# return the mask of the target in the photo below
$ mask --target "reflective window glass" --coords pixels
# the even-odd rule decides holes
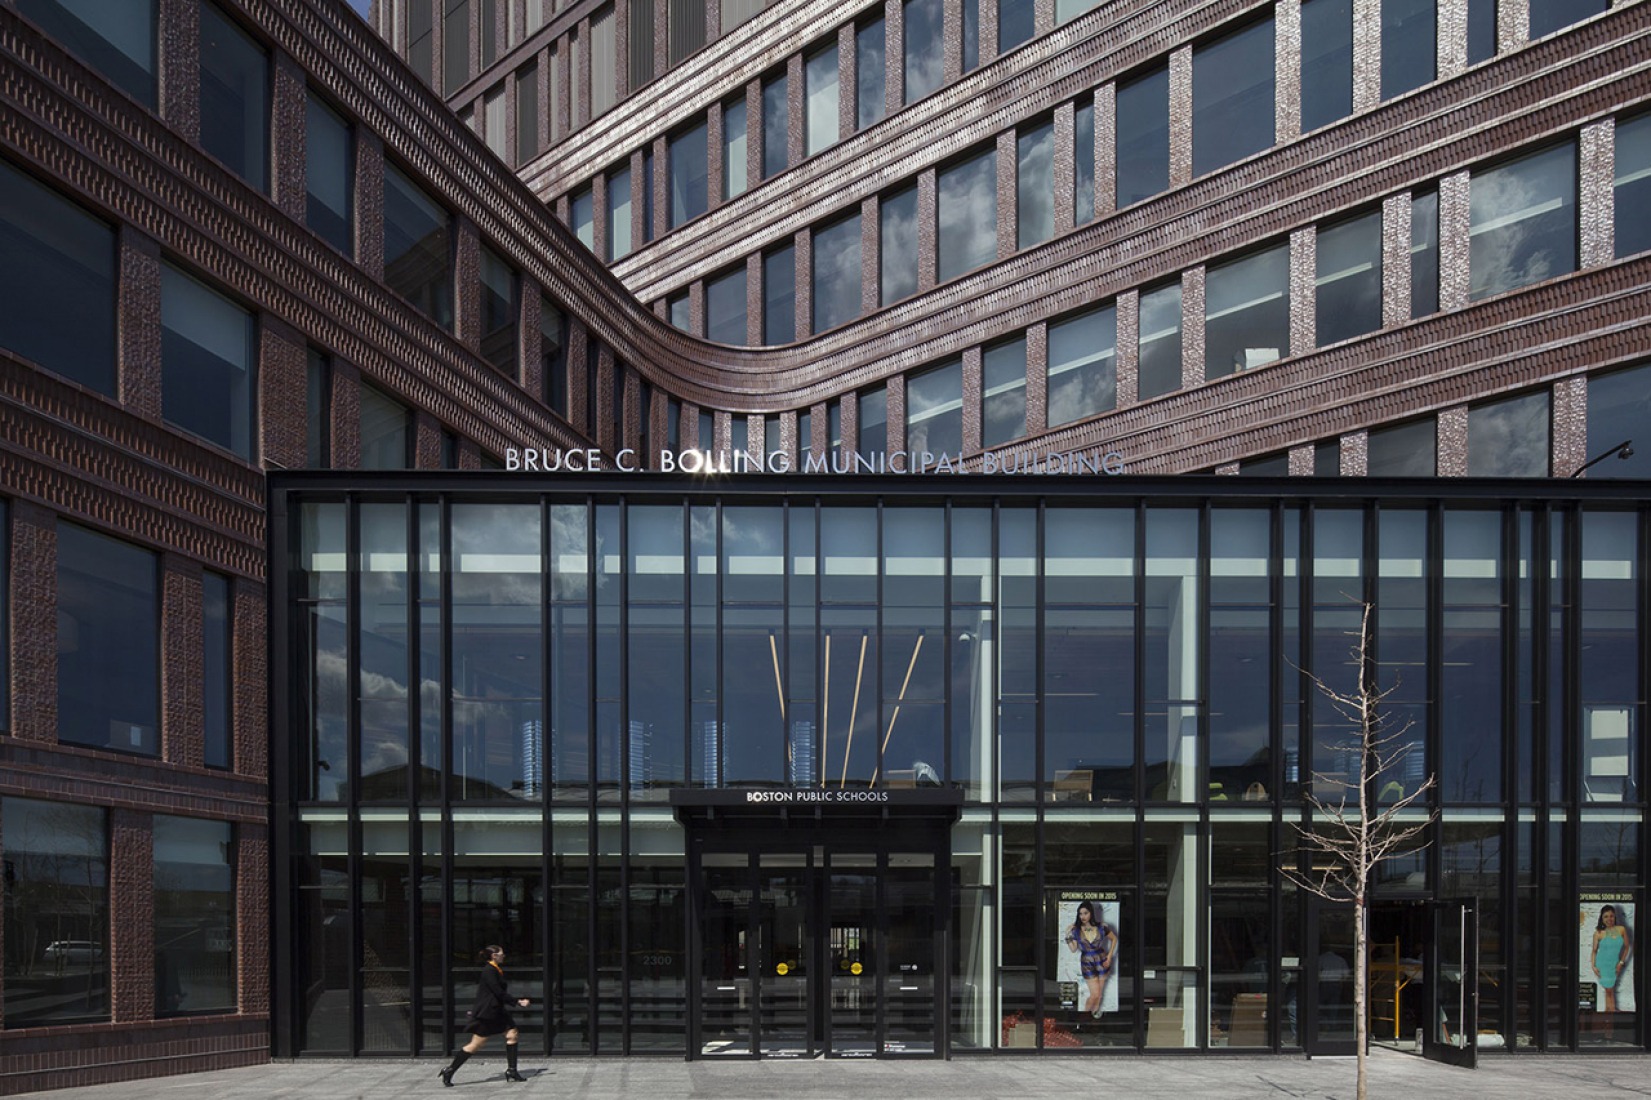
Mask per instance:
[[[702,124],[672,138],[669,143],[668,165],[670,204],[670,225],[674,228],[704,213],[707,209],[708,195],[707,128]]]
[[[1550,473],[1551,404],[1548,391],[1539,391],[1472,406],[1468,409],[1467,472],[1469,476],[1502,477],[1547,477]]]
[[[1577,185],[1576,142],[1568,141],[1548,149],[1472,175],[1470,186],[1470,294],[1475,300],[1576,270],[1578,260]]]
[[[470,5],[469,0],[441,0],[445,9],[444,28],[444,61],[443,72],[445,89],[450,92],[457,90],[469,80]]]
[[[253,314],[168,264],[163,266],[161,288],[163,415],[168,421],[246,458],[250,457],[253,423],[252,390],[255,332]]]
[[[1213,42],[1193,48],[1193,173],[1200,176],[1268,148],[1275,142],[1274,24],[1270,17]]]
[[[371,386],[363,385],[360,392],[361,469],[407,469],[412,467],[412,414],[408,408]]]
[[[156,52],[157,0],[124,0],[113,5],[106,0],[16,0],[17,11],[39,24],[50,36],[145,106],[156,107]]]
[[[707,6],[704,0],[670,0],[668,11],[668,64],[674,66],[705,45],[707,30],[706,26]]]
[[[1055,7],[1056,25],[1062,24],[1100,5],[1101,0],[1056,0]]]
[[[1587,458],[1610,453],[1624,442],[1644,438],[1645,425],[1651,424],[1651,365],[1641,365],[1622,370],[1591,376],[1587,383]],[[1651,477],[1651,445],[1635,447],[1627,458],[1613,457],[1590,466],[1583,476],[1593,479],[1606,478]],[[1571,470],[1555,470],[1556,475],[1569,475]]]
[[[1256,254],[1208,268],[1206,283],[1206,380],[1268,364],[1282,358],[1289,350],[1289,246],[1282,244]]]
[[[886,48],[885,25],[883,19],[876,19],[858,28],[855,35],[856,119],[857,129],[865,129],[886,115]]]
[[[744,192],[748,188],[747,135],[747,109],[745,100],[741,98],[727,102],[723,109],[723,146],[722,151],[723,199],[730,199]]]
[[[1394,426],[1372,431],[1368,434],[1367,473],[1373,477],[1431,477],[1436,475],[1436,419],[1425,418]]]
[[[887,448],[887,402],[885,388],[878,388],[858,394],[858,441],[857,452],[864,457],[885,452]]]
[[[515,87],[517,119],[516,162],[518,166],[526,164],[537,156],[541,150],[539,132],[538,68],[536,64],[529,64],[518,71],[515,77]]]
[[[796,339],[795,272],[795,247],[788,245],[764,254],[763,259],[763,344],[770,345],[789,343]]]
[[[1048,424],[1052,428],[1114,409],[1116,405],[1116,306],[1109,305],[1050,324],[1048,335]]]
[[[1496,56],[1498,44],[1497,14],[1498,0],[1468,0],[1467,10],[1468,30],[1467,60],[1470,66]]]
[[[1116,202],[1120,209],[1167,190],[1169,177],[1169,77],[1166,65],[1119,86],[1116,95]]]
[[[236,919],[232,869],[232,828],[229,823],[156,814],[152,826],[155,1015],[159,1017],[236,1011],[235,942]]]
[[[617,28],[613,5],[609,5],[592,15],[590,25],[590,117],[596,117],[610,109],[617,100],[618,81]]]
[[[589,188],[585,188],[569,197],[569,212],[570,226],[578,240],[588,248],[594,249],[594,192]]]
[[[1535,40],[1588,18],[1608,11],[1610,0],[1530,0],[1529,19],[1530,39]]]
[[[306,465],[310,468],[327,468],[330,464],[331,436],[331,367],[326,355],[314,348],[307,351],[306,404]]]
[[[200,4],[200,145],[258,190],[268,189],[270,75],[268,52],[209,2]]]
[[[1026,248],[1050,238],[1054,232],[1053,124],[1047,123],[1022,132],[1017,136],[1017,243],[1019,248]]]
[[[804,70],[805,94],[805,155],[812,155],[835,143],[838,139],[839,126],[838,53],[836,46],[831,45],[806,58]]]
[[[957,455],[962,451],[962,368],[960,359],[909,377],[906,392],[907,427],[906,449],[914,454]]]
[[[813,238],[812,277],[813,299],[812,308],[813,332],[817,333],[849,321],[861,313],[861,235],[860,216],[856,213],[815,231]]]
[[[742,265],[706,282],[706,338],[714,342],[742,346],[747,343],[747,323],[746,310],[747,300],[746,269]]]
[[[502,83],[484,95],[482,103],[482,132],[489,149],[502,160],[508,156],[509,144],[507,105],[505,94],[505,85]]]
[[[997,191],[995,150],[988,150],[940,172],[938,178],[938,278],[943,282],[996,259]]]
[[[1076,107],[1074,114],[1074,225],[1083,225],[1095,217],[1095,158],[1094,107],[1092,103],[1082,103]]]
[[[1316,344],[1323,346],[1380,329],[1382,321],[1382,214],[1379,209],[1319,230],[1316,242]]]
[[[1635,118],[1619,121],[1615,128],[1614,199],[1615,206],[1615,253],[1619,258],[1651,250],[1651,114],[1643,114]]]
[[[608,173],[607,180],[606,242],[610,260],[616,261],[629,254],[632,249],[632,232],[631,173],[627,167]]]
[[[765,179],[784,171],[788,164],[789,150],[789,115],[788,82],[784,72],[764,82],[762,86],[762,174]]]
[[[1411,205],[1411,236],[1410,251],[1411,273],[1411,316],[1416,319],[1437,312],[1439,307],[1438,191],[1427,191],[1414,196]]]
[[[997,0],[998,14],[998,34],[997,53],[1002,54],[1031,39],[1035,33],[1035,0]]]
[[[353,255],[352,192],[354,183],[353,160],[353,131],[348,123],[312,93],[307,98],[306,139],[307,223],[312,230],[346,255]]]
[[[5,839],[4,971],[3,1010],[8,1029],[110,1019],[110,932],[109,873],[106,810],[97,807],[8,797],[0,799],[0,828]],[[42,988],[66,991],[56,996],[43,994]]]
[[[0,160],[0,252],[7,260],[0,264],[0,343],[17,356],[105,395],[116,394],[116,235],[112,227]]]
[[[690,332],[692,328],[691,313],[691,299],[687,290],[671,295],[667,300],[667,312],[669,324],[683,332]]]
[[[918,267],[917,190],[915,186],[910,186],[884,197],[879,204],[880,245],[879,250],[881,304],[886,305],[915,293],[917,289]]]
[[[1026,434],[1026,337],[1021,337],[986,348],[982,356],[982,446],[992,447]]]
[[[159,599],[156,555],[149,551],[69,523],[57,523],[57,731],[60,742],[152,756],[159,755]]]
[[[490,248],[483,246],[480,251],[481,356],[493,367],[511,377],[516,376],[517,344],[517,273],[511,265]]]
[[[1351,114],[1353,86],[1352,42],[1353,38],[1352,0],[1303,0],[1301,8],[1302,61],[1301,84],[1301,127],[1303,132],[1309,132]]]
[[[384,276],[386,285],[443,328],[452,329],[453,317],[451,219],[447,212],[393,164],[384,165]]]
[[[904,101],[909,104],[931,93],[939,87],[943,78],[943,0],[904,0],[903,14],[904,54]]]
[[[1382,99],[1390,99],[1435,80],[1437,61],[1437,0],[1381,0],[1381,45]]]
[[[1142,400],[1178,390],[1182,382],[1182,288],[1178,281],[1141,294],[1140,301],[1139,344],[1139,395]]]

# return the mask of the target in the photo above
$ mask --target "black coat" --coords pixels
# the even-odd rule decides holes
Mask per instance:
[[[502,1034],[517,1027],[509,1011],[516,1001],[508,991],[506,980],[500,968],[490,963],[483,966],[479,977],[476,997],[470,1013],[469,1031],[477,1035],[488,1036]]]

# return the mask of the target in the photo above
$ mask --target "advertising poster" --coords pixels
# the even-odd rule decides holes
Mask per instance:
[[[1056,953],[1057,961],[1056,974],[1063,1006],[1097,1018],[1118,1010],[1117,965],[1119,957],[1120,899],[1117,891],[1094,890],[1090,891],[1062,891],[1059,895]]]
[[[1596,1011],[1631,1013],[1636,1010],[1634,993],[1635,905],[1630,897],[1616,894],[1582,893],[1579,915],[1579,1007]]]

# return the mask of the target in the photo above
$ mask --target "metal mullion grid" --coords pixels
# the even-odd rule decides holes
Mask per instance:
[[[1580,900],[1580,779],[1577,761],[1580,730],[1578,678],[1581,666],[1578,643],[1581,614],[1581,548],[1582,510],[1574,506],[1566,509],[1567,521],[1564,537],[1564,566],[1562,581],[1566,594],[1562,630],[1563,685],[1565,694],[1562,727],[1566,772],[1564,786],[1566,814],[1561,837],[1562,853],[1560,877],[1566,898]],[[1572,1052],[1578,1048],[1578,1013],[1573,1010],[1562,1014],[1562,1042]],[[1573,989],[1578,977],[1576,959],[1567,958],[1562,977],[1564,990]],[[1547,984],[1548,974],[1543,973],[1543,984]]]
[[[1296,674],[1297,740],[1297,791],[1292,808],[1285,808],[1280,798],[1280,840],[1310,823],[1308,804],[1302,792],[1311,789],[1315,759],[1314,707],[1317,700],[1312,679],[1315,669],[1313,640],[1316,627],[1315,601],[1317,501],[1309,498],[1301,507],[1298,535],[1298,670]],[[1308,925],[1313,911],[1308,902],[1309,891],[1297,886],[1294,899],[1298,930],[1298,951],[1304,950],[1317,932]],[[1297,971],[1297,1041],[1305,1051],[1309,1004],[1305,989],[1308,971],[1303,965]],[[1300,875],[1305,869],[1302,848],[1293,844],[1296,871]],[[1276,884],[1282,904],[1283,888],[1281,881]],[[1293,814],[1294,821],[1282,820],[1284,813]],[[1273,931],[1282,944],[1281,929]],[[1282,976],[1274,976],[1279,982],[1282,996]],[[1280,1047],[1284,1037],[1279,1031]]]
[[[1520,765],[1519,752],[1519,614],[1520,508],[1510,501],[1502,506],[1501,572],[1502,688],[1503,720],[1501,730],[1502,759],[1502,862],[1499,880],[1501,923],[1496,932],[1500,945],[1517,944],[1518,900],[1519,821],[1518,770]],[[1503,980],[1500,986],[1500,1018],[1505,1035],[1517,1035],[1516,961],[1505,947],[1501,952]],[[1533,692],[1537,683],[1533,675],[1531,682]],[[1532,715],[1533,745],[1535,727]]]
[[[346,662],[347,674],[346,751],[345,773],[347,777],[346,822],[347,849],[345,854],[350,916],[350,942],[348,956],[348,974],[350,1035],[347,1048],[352,1056],[361,1054],[363,1023],[360,970],[364,956],[361,877],[363,872],[359,761],[361,691],[360,644],[360,512],[361,500],[358,494],[351,493],[346,496],[345,554],[346,574]]]
[[[790,613],[793,592],[792,587],[791,507],[789,499],[782,499],[780,504],[781,524],[781,569],[782,587],[780,613],[781,621],[779,637],[773,640],[774,650],[779,665],[777,690],[783,690],[781,698],[781,734],[779,742],[780,787],[791,786],[791,770],[789,766],[791,755],[792,723],[789,718],[791,656],[790,647]],[[783,648],[784,657],[779,657]]]
[[[631,805],[629,687],[629,628],[630,624],[629,581],[630,570],[628,518],[629,498],[622,495],[616,503],[619,532],[619,577],[617,638],[620,673],[618,709],[620,758],[619,763],[619,887],[621,900],[630,898],[629,828]],[[628,979],[629,959],[629,922],[626,918],[625,906],[621,903],[619,924],[620,968],[620,1053],[630,1054],[630,987]],[[600,1030],[594,1029],[600,1051],[602,1046]],[[592,838],[596,839],[599,829],[592,829]],[[593,896],[592,912],[596,909]]]
[[[1282,693],[1284,621],[1284,508],[1276,500],[1269,509],[1268,628],[1271,641],[1267,663],[1270,755],[1270,792],[1267,831],[1270,852],[1284,852],[1280,810],[1285,798],[1283,752],[1284,706]],[[1275,960],[1283,958],[1282,888],[1279,875],[1269,874],[1267,885],[1269,920],[1269,957]],[[1268,967],[1267,989],[1268,1005],[1282,1005],[1283,985],[1281,967]],[[1268,1012],[1267,1047],[1275,1053],[1282,1049],[1281,1012]],[[1297,553],[1297,577],[1298,593],[1303,573]],[[1296,724],[1299,756],[1300,718],[1298,709]],[[1298,641],[1300,599],[1298,594]]]
[[[407,626],[407,681],[408,686],[407,747],[409,763],[405,795],[408,809],[407,835],[408,839],[407,873],[410,888],[407,893],[408,957],[407,979],[413,1025],[409,1030],[409,1054],[417,1055],[422,1041],[423,984],[418,979],[423,940],[421,915],[420,862],[422,855],[421,819],[419,814],[417,777],[421,774],[421,720],[420,663],[422,638],[419,593],[419,505],[412,493],[405,495],[406,526],[405,587]]]
[[[441,764],[439,784],[441,847],[442,964],[440,974],[442,984],[444,1053],[451,1053],[452,1034],[446,1023],[454,1018],[456,1005],[450,964],[454,948],[453,911],[454,843],[452,758],[453,754],[452,659],[454,626],[452,580],[453,573],[451,495],[443,494],[440,499],[439,524],[441,545],[439,587],[441,608],[440,721]]]
[[[953,612],[952,501],[949,496],[942,504],[942,631],[942,666],[945,685],[942,703],[942,719],[944,734],[942,758],[943,783],[948,787],[952,784],[954,775],[953,766],[954,716],[952,679],[953,655],[955,639]],[[949,1036],[950,1030],[949,1018],[944,1032]],[[951,881],[948,858],[947,882]]]
[[[875,1002],[874,1049],[877,1054],[885,1053],[888,1019],[888,896],[889,888],[887,838],[879,838],[875,855],[877,871],[874,895],[874,917],[877,928],[875,980],[882,985],[873,992]],[[886,785],[887,777],[882,765],[882,741],[876,735],[884,723],[884,689],[882,672],[885,661],[884,584],[886,561],[884,498],[879,494],[875,506],[876,602],[873,627],[878,647],[874,673],[875,723],[873,728],[875,748],[874,772]]]
[[[1133,647],[1134,657],[1133,673],[1135,816],[1132,840],[1134,869],[1133,912],[1126,917],[1121,911],[1125,894],[1120,895],[1120,924],[1127,926],[1133,943],[1144,944],[1146,887],[1144,844],[1145,822],[1145,682],[1146,586],[1145,573],[1147,518],[1146,501],[1138,499],[1135,504],[1134,563],[1135,610]],[[1145,997],[1137,995],[1132,1006],[1132,1043],[1137,1052],[1145,1048]],[[1145,969],[1137,955],[1135,986],[1140,990]]]
[[[272,784],[270,844],[270,872],[273,938],[270,949],[274,975],[288,975],[288,980],[270,982],[272,1052],[277,1058],[297,1055],[299,1027],[296,998],[291,995],[297,984],[293,945],[296,941],[295,899],[299,896],[292,869],[297,861],[297,794],[291,736],[273,736],[270,747],[270,774],[273,780],[286,779],[285,785]],[[291,587],[293,526],[287,520],[295,501],[291,494],[273,493],[270,497],[270,538],[264,559],[270,594],[271,682],[279,687],[269,698],[272,730],[293,730],[290,699],[296,694],[292,666],[293,626],[305,618],[297,614]]]
[[[1437,777],[1442,775],[1445,733],[1441,719],[1442,663],[1444,630],[1443,537],[1444,519],[1442,505],[1435,500],[1426,510],[1424,584],[1426,603],[1424,618],[1426,695],[1423,710],[1426,720],[1425,766],[1427,773]],[[1423,850],[1423,860],[1431,897],[1438,901],[1444,897],[1443,808],[1446,801],[1442,783],[1436,778],[1428,803],[1433,814],[1432,841]]]
[[[1198,826],[1194,849],[1206,854],[1200,864],[1204,869],[1194,886],[1206,924],[1202,935],[1198,936],[1196,954],[1201,1005],[1205,1019],[1195,1022],[1198,1026],[1197,1050],[1206,1050],[1209,1046],[1210,988],[1211,980],[1209,925],[1212,911],[1212,875],[1209,861],[1213,832],[1210,822],[1209,749],[1210,676],[1213,624],[1211,604],[1212,547],[1211,543],[1212,511],[1210,499],[1200,501],[1198,512],[1196,598],[1195,614],[1198,625],[1196,643],[1197,661],[1197,751],[1195,761],[1194,791],[1199,795],[1197,806]]]
[[[597,749],[599,744],[599,712],[597,700],[599,641],[599,604],[597,599],[598,529],[597,502],[593,496],[586,495],[586,615],[587,625],[586,638],[587,656],[585,685],[588,720],[587,727],[587,782],[585,801],[587,845],[586,850],[586,1016],[589,1035],[589,1055],[600,1053],[600,990],[596,948],[599,920],[597,908],[599,826],[597,797],[600,769]]]
[[[1531,844],[1530,863],[1533,882],[1530,941],[1533,945],[1531,1022],[1533,1043],[1538,1050],[1547,1048],[1547,960],[1548,842],[1550,799],[1550,725],[1553,702],[1548,695],[1551,611],[1551,510],[1545,506],[1533,507],[1530,568],[1532,572],[1531,609],[1532,682],[1534,702],[1532,714],[1532,800],[1535,812],[1530,833]],[[1511,943],[1518,943],[1517,928]],[[1515,833],[1517,838],[1517,800]]]
[[[540,530],[540,574],[542,587],[540,600],[541,650],[540,685],[541,716],[538,784],[541,796],[541,891],[544,899],[540,934],[543,1032],[540,1051],[547,1059],[553,1052],[554,1017],[551,1003],[555,905],[556,899],[552,843],[553,797],[549,764],[554,744],[551,692],[551,672],[556,658],[552,625],[553,594],[550,507],[548,494],[540,494],[538,499]]]

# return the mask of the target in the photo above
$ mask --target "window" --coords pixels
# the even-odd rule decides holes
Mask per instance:
[[[254,321],[251,313],[168,264],[163,266],[161,288],[163,415],[167,421],[249,459],[253,423],[251,378],[254,355]]]
[[[942,171],[938,175],[938,278],[943,282],[996,259],[997,191],[995,150],[988,150]]]
[[[669,323],[674,327],[684,332],[691,332],[691,299],[688,291],[680,291],[667,298],[667,312]]]
[[[512,378],[517,377],[517,295],[518,275],[514,268],[490,248],[482,246],[480,259],[481,355],[494,368]]]
[[[962,449],[962,365],[959,359],[909,377],[906,388],[906,449],[914,455],[959,454]],[[921,459],[908,460],[919,466]]]
[[[564,97],[563,76],[567,69],[566,61],[568,46],[559,44],[546,53],[548,65],[547,84],[546,125],[548,140],[554,143],[562,137],[563,115],[562,110]]]
[[[350,125],[311,92],[307,102],[306,137],[307,225],[321,238],[346,255],[353,255],[353,233],[351,193],[353,189],[353,133]]]
[[[1074,225],[1082,225],[1095,217],[1095,157],[1094,108],[1092,103],[1082,103],[1075,108],[1074,119],[1075,186],[1074,191]]]
[[[807,460],[812,453],[812,412],[806,409],[798,413],[798,423],[797,432],[799,459],[798,468],[806,468]]]
[[[1140,298],[1139,339],[1139,396],[1143,400],[1180,389],[1182,378],[1182,289],[1178,281],[1142,294]]]
[[[435,0],[408,0],[408,64],[429,85],[434,86],[434,38],[433,33]]]
[[[811,156],[835,143],[839,137],[838,51],[834,44],[809,56],[805,63],[805,155]]]
[[[91,0],[17,0],[18,11],[38,24],[47,34],[151,110],[156,107],[156,0],[125,0],[117,5]]]
[[[0,160],[0,254],[7,258],[0,265],[0,345],[52,372],[111,397],[116,396],[116,236],[112,227]]]
[[[1314,444],[1314,464],[1313,477],[1333,477],[1340,476],[1340,443],[1338,439]]]
[[[1467,62],[1472,65],[1496,56],[1498,43],[1497,12],[1498,0],[1468,0],[1467,9],[1468,30]]]
[[[722,159],[723,199],[730,199],[744,192],[748,186],[747,161],[747,109],[745,99],[739,98],[728,102],[723,109],[722,146]]]
[[[1614,201],[1615,205],[1615,255],[1620,258],[1651,250],[1651,114],[1643,114],[1635,118],[1619,122],[1615,129]]]
[[[788,245],[763,254],[763,344],[770,345],[789,343],[796,339],[795,284],[795,247]]]
[[[1367,474],[1373,477],[1431,477],[1436,475],[1436,421],[1431,417],[1387,428],[1371,431],[1368,436],[1367,459]]]
[[[1206,283],[1206,380],[1211,380],[1271,363],[1287,354],[1289,343],[1289,245],[1282,244],[1255,254],[1208,268]]]
[[[708,204],[707,126],[701,124],[671,139],[668,148],[668,162],[670,205],[670,225],[674,228],[704,213]]]
[[[1382,323],[1382,215],[1379,209],[1321,230],[1317,235],[1316,314],[1316,344],[1322,346],[1378,330]]]
[[[864,129],[883,118],[886,113],[886,50],[885,25],[883,19],[876,19],[859,28],[855,35],[856,111],[857,130]]]
[[[1193,171],[1196,176],[1215,170],[1270,147],[1275,141],[1274,30],[1271,17],[1193,50]]]
[[[706,0],[669,0],[668,17],[668,63],[674,66],[704,45],[706,36]]]
[[[152,820],[155,1015],[160,1017],[236,1011],[234,950],[236,921],[231,864],[232,834],[230,823],[156,814]]]
[[[569,378],[567,358],[567,321],[564,313],[548,299],[540,297],[540,348],[542,375],[547,393],[547,403],[552,410],[565,419],[569,416]]]
[[[1411,207],[1411,317],[1418,318],[1437,312],[1439,307],[1438,191],[1428,191],[1413,196]]]
[[[1240,460],[1238,472],[1240,476],[1273,477],[1283,477],[1289,474],[1288,452]]]
[[[1049,325],[1047,380],[1048,424],[1052,428],[1106,412],[1116,407],[1116,306],[1108,305]]]
[[[314,469],[324,469],[330,467],[331,423],[331,366],[325,354],[313,348],[307,352],[306,422],[307,432],[306,465]]]
[[[452,253],[450,218],[447,212],[392,164],[385,164],[384,229],[385,284],[443,328],[451,329],[453,321]]]
[[[1480,299],[1577,269],[1576,144],[1567,142],[1472,176],[1470,187],[1470,247],[1471,297]]]
[[[597,117],[611,108],[617,100],[617,70],[618,62],[614,8],[610,5],[592,16],[590,27],[590,100],[591,118]]]
[[[1020,133],[1017,138],[1017,247],[1028,248],[1052,237],[1054,232],[1053,124],[1047,123]]]
[[[641,237],[644,244],[653,241],[654,207],[654,192],[655,170],[654,155],[651,148],[643,155],[642,206],[642,230]]]
[[[904,102],[908,104],[926,96],[938,88],[943,80],[943,0],[904,0],[903,12],[904,56]]]
[[[1529,24],[1531,41],[1537,39],[1608,10],[1610,0],[1530,0]]]
[[[857,454],[867,457],[886,452],[887,446],[887,410],[886,391],[882,386],[858,395],[858,439]]]
[[[746,268],[742,265],[706,282],[706,338],[715,342],[739,346],[747,344],[747,291]]]
[[[1167,189],[1169,180],[1169,83],[1167,67],[1161,67],[1118,87],[1116,101],[1116,204],[1121,208],[1141,201]]]
[[[200,145],[254,187],[266,191],[268,183],[270,73],[268,52],[220,12],[213,3],[202,2],[200,14]]]
[[[372,386],[362,385],[360,391],[360,468],[364,470],[395,470],[412,468],[413,417],[409,409]]]
[[[8,1029],[110,1019],[110,957],[107,947],[110,925],[106,810],[67,803],[0,797],[0,831],[5,844],[4,942],[9,945],[34,945],[30,950],[9,946],[4,953],[4,1018]],[[42,996],[43,980],[75,990],[73,996]]]
[[[841,400],[832,400],[827,407],[827,450],[834,455],[841,453],[843,440],[841,412]]]
[[[762,84],[762,103],[763,121],[762,173],[764,180],[784,171],[788,163],[789,110],[787,79],[783,72]]]
[[[159,755],[159,601],[157,559],[150,551],[60,520],[57,526],[57,679],[58,739],[66,743],[153,756]]]
[[[847,322],[860,314],[862,301],[861,262],[861,227],[859,213],[854,213],[816,231],[813,236],[812,287],[813,291],[812,332],[818,333]]]
[[[982,356],[982,447],[992,447],[1026,434],[1026,340],[1023,336],[986,348]]]
[[[530,63],[517,72],[515,81],[516,101],[516,162],[518,166],[525,165],[537,156],[541,150],[539,132],[538,66]]]
[[[611,171],[607,176],[606,243],[609,261],[616,261],[628,255],[632,249],[632,212],[631,195],[632,187],[631,172],[627,166]]]
[[[1381,0],[1381,83],[1383,100],[1391,99],[1432,81],[1436,78],[1437,50],[1437,17],[1436,0]]]
[[[1478,477],[1547,477],[1550,473],[1550,444],[1551,418],[1550,395],[1546,390],[1471,406],[1468,411],[1467,475]]]
[[[980,16],[980,5],[983,0],[961,0],[962,16],[962,71],[966,73],[972,71],[979,66]]]
[[[1055,7],[1055,17],[1057,25],[1061,25],[1098,6],[1101,0],[1056,0]]]
[[[501,83],[483,96],[483,136],[490,150],[503,161],[509,156],[509,139],[505,85]]]
[[[470,23],[469,0],[445,0],[444,41],[444,90],[450,93],[456,91],[469,80],[469,41]]]
[[[764,0],[720,0],[720,26],[724,35],[760,13],[766,5]]]
[[[595,245],[594,232],[594,194],[592,189],[588,187],[573,194],[569,201],[569,212],[570,226],[578,240],[588,248],[594,250]]]
[[[654,0],[628,0],[628,71],[629,89],[634,92],[654,80],[655,42]]]
[[[1590,458],[1607,453],[1624,442],[1644,437],[1645,425],[1651,422],[1651,365],[1641,365],[1622,370],[1591,376],[1587,384],[1587,429],[1586,452]],[[1633,449],[1627,459],[1614,458],[1592,465],[1584,476],[1588,478],[1643,478],[1651,476],[1651,446],[1642,445]],[[1558,475],[1572,471],[1556,471]]]
[[[1301,128],[1304,133],[1312,131],[1351,114],[1353,90],[1352,41],[1353,37],[1352,0],[1304,0],[1301,7],[1302,58],[1301,89]]]
[[[1031,0],[997,0],[998,12],[998,34],[997,51],[1000,55],[1031,39],[1035,33],[1035,3]]]
[[[918,261],[917,190],[914,184],[887,196],[879,202],[879,235],[880,303],[886,305],[916,293],[918,282]]]
[[[9,632],[8,601],[10,577],[9,572],[10,559],[9,550],[9,515],[6,501],[0,497],[0,731],[10,730],[9,663]]]

